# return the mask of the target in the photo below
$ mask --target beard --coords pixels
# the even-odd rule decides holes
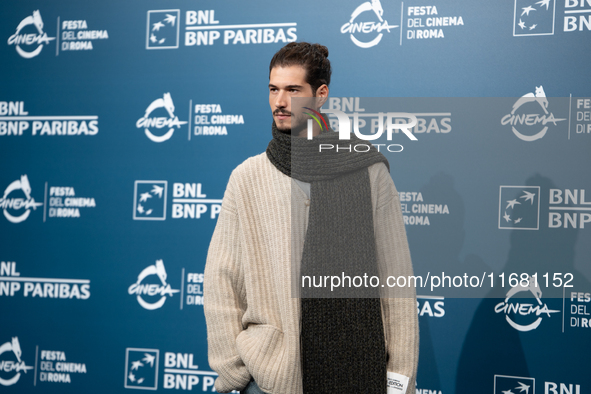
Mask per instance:
[[[307,125],[307,118],[305,114],[296,115],[292,112],[285,110],[280,110],[278,109],[273,112],[274,116],[279,114],[290,115],[290,125],[281,125],[274,119],[277,130],[285,134],[297,136],[299,135],[301,131],[305,129]]]

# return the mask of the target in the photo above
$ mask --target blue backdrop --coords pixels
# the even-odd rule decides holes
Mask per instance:
[[[443,289],[419,289],[420,355],[416,394],[486,393],[581,394],[591,390],[588,362],[591,303],[591,181],[589,174],[591,139],[591,93],[589,83],[591,7],[590,0],[410,1],[271,2],[157,1],[97,2],[25,0],[2,5],[0,16],[0,192],[0,232],[0,391],[8,393],[116,393],[132,389],[212,392],[216,374],[209,368],[202,291],[205,258],[229,174],[243,160],[264,151],[271,137],[267,87],[269,60],[278,49],[291,40],[317,42],[329,47],[333,71],[329,107],[351,113],[370,105],[368,97],[437,98],[422,101],[402,100],[397,112],[412,112],[418,119],[413,143],[401,134],[395,137],[405,150],[387,154],[401,201],[416,274],[464,273],[495,278],[494,286],[450,293]],[[508,286],[510,273],[533,275],[543,284],[539,292]]]

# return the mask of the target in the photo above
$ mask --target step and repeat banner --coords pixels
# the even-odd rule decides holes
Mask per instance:
[[[490,393],[579,394],[591,392],[588,356],[591,345],[591,77],[591,0],[508,0],[485,2],[440,0],[299,2],[194,0],[101,2],[23,0],[0,5],[0,391],[8,393],[124,393],[130,390],[213,392],[216,373],[208,366],[206,329],[203,311],[203,273],[208,248],[231,171],[244,160],[264,151],[271,137],[271,114],[268,102],[268,65],[273,54],[287,42],[315,41],[329,47],[333,76],[327,109],[347,113],[365,135],[383,131],[386,142],[381,145],[399,193],[415,271],[423,284],[417,287],[421,345],[416,394]],[[387,127],[411,119],[417,122],[408,129]],[[377,97],[396,98],[393,105],[371,103]]]

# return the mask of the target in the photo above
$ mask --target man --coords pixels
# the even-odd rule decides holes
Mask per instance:
[[[316,289],[299,289],[292,283],[302,284],[297,276],[331,272],[335,274],[387,271],[406,276],[413,275],[398,194],[388,172],[386,159],[374,149],[362,153],[348,152],[326,155],[318,154],[319,142],[338,142],[338,136],[319,121],[313,127],[313,139],[306,138],[308,118],[299,112],[304,108],[310,113],[318,112],[328,96],[331,72],[327,48],[316,44],[290,43],[276,53],[270,64],[269,100],[273,116],[272,140],[264,153],[248,159],[235,169],[230,178],[210,246],[205,270],[204,307],[207,322],[210,365],[219,375],[214,386],[219,393],[240,390],[244,393],[298,394],[303,393],[413,393],[418,355],[418,325],[414,290],[404,298],[379,298],[379,293],[342,290],[335,299],[328,293],[317,294]],[[297,100],[298,108],[291,108]]]

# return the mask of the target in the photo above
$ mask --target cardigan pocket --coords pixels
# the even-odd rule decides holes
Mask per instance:
[[[282,361],[285,350],[284,336],[283,332],[274,326],[263,324],[251,324],[236,337],[236,344],[238,352],[247,369],[262,390],[269,393],[272,393],[282,366]]]

